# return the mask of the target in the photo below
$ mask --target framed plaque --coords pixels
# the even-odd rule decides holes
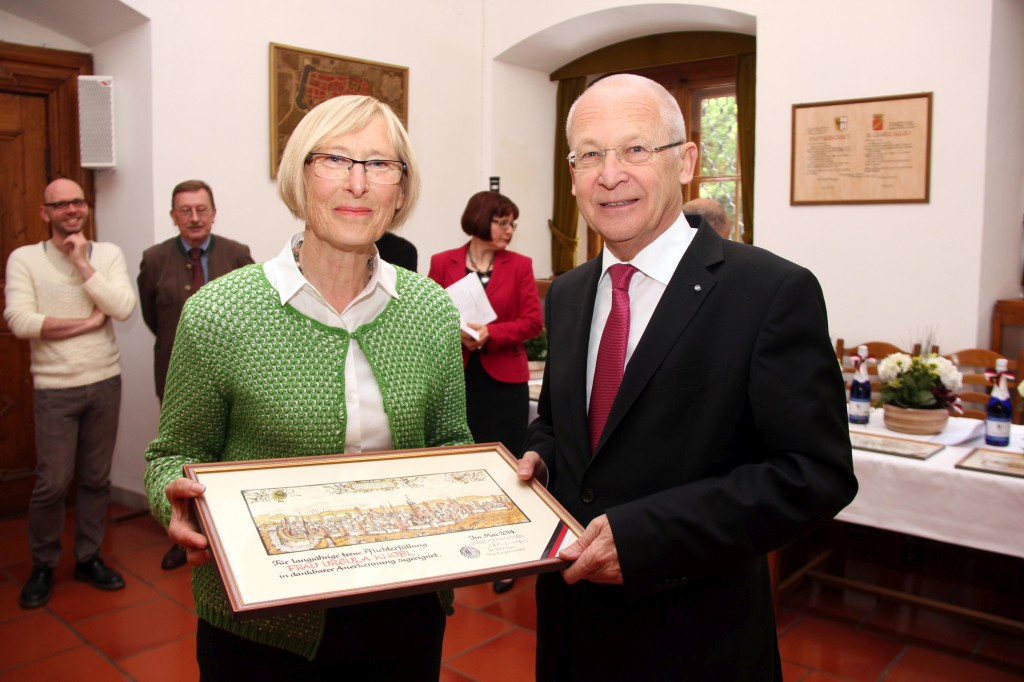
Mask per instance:
[[[926,442],[854,431],[850,431],[851,446],[856,449],[900,456],[923,460],[942,450],[945,445]]]
[[[929,203],[932,93],[801,104],[792,105],[791,205],[878,203]]]
[[[403,596],[521,575],[558,570],[565,564],[556,554],[578,538],[583,529],[537,481],[521,482],[516,475],[517,460],[499,443],[477,445],[388,452],[185,465],[185,476],[207,486],[196,504],[197,514],[236,619]]]
[[[1011,450],[1000,450],[978,447],[969,452],[961,461],[956,464],[956,468],[1020,477],[1024,478],[1024,453]]]

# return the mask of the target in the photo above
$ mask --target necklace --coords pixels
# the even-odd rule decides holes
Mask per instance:
[[[494,252],[491,253],[490,259],[486,270],[482,270],[475,261],[471,249],[467,249],[467,252],[471,267],[478,275],[483,285],[486,285],[491,277],[495,256]]]
[[[301,239],[292,249],[294,261],[299,272],[305,277],[300,260],[300,251],[303,244]],[[375,259],[371,257],[367,259],[368,279],[372,277],[375,267]]]

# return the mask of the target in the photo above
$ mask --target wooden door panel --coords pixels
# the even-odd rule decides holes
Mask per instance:
[[[49,231],[38,213],[45,182],[46,137],[45,124],[46,102],[42,96],[0,93],[0,252],[5,267],[10,253],[19,246],[46,238]],[[34,482],[35,451],[34,444],[33,394],[31,375],[29,342],[14,338],[4,322],[0,321],[0,515],[4,516],[25,511]],[[5,271],[0,280],[4,284]]]

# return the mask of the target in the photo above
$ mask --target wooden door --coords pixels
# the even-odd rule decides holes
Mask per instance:
[[[19,246],[45,239],[48,232],[39,214],[39,206],[45,184],[45,99],[38,96],[0,93],[0,251],[5,265],[11,252]],[[30,366],[29,344],[14,337],[4,321],[0,326],[0,471],[3,475],[0,485],[0,514],[5,515],[25,509],[34,481],[33,393]]]
[[[0,284],[5,277],[6,263],[11,252],[18,247],[48,238],[49,231],[39,212],[45,186],[50,179],[63,176],[81,184],[90,203],[93,195],[91,174],[80,167],[77,103],[77,76],[91,74],[91,55],[0,42],[0,258]],[[0,517],[26,512],[33,484],[35,460],[33,398],[29,343],[14,337],[0,319]],[[93,235],[92,221],[86,224],[86,234]]]

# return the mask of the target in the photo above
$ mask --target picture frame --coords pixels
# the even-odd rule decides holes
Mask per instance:
[[[408,102],[409,68],[284,45],[271,42],[269,48],[270,78],[270,161],[271,177],[275,178],[284,147],[293,130],[306,113],[320,103],[336,96],[352,94],[370,95],[389,105],[408,130]]]
[[[792,107],[791,205],[897,203],[929,203],[932,92],[871,98],[797,104]]]
[[[227,594],[234,618],[241,619],[392,598],[506,578],[558,570],[566,563],[556,555],[580,536],[582,528],[537,481],[522,482],[516,475],[517,461],[500,443],[358,454],[185,464],[184,476],[207,487],[196,503],[196,513]]]
[[[1014,450],[997,449],[977,447],[970,451],[967,455],[956,464],[956,468],[1024,478],[1024,453]]]
[[[944,449],[945,445],[933,443],[880,435],[850,430],[851,446],[856,449],[924,460]]]

